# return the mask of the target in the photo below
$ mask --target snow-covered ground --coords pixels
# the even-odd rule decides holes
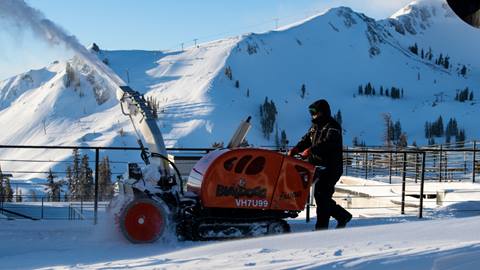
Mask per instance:
[[[424,221],[411,216],[384,218],[353,219],[347,229],[312,232],[313,223],[306,224],[303,216],[290,222],[293,232],[285,235],[230,241],[198,242],[179,242],[172,237],[152,244],[136,245],[126,242],[107,218],[101,219],[100,224],[95,226],[89,221],[48,221],[0,220],[0,268],[5,269],[125,269],[129,268],[142,269],[335,269],[469,269],[476,270],[480,265],[480,236],[478,232],[480,217],[467,217],[461,218],[455,214],[457,209],[478,209],[478,203],[464,203],[429,213]]]
[[[0,269],[216,269],[385,269],[479,269],[480,237],[477,232],[480,221],[480,211],[479,184],[455,182],[427,183],[425,191],[432,194],[447,193],[447,201],[438,206],[435,198],[425,198],[424,219],[418,219],[418,200],[411,196],[418,193],[418,186],[408,185],[406,215],[400,215],[400,187],[395,178],[392,184],[386,183],[384,178],[376,181],[344,176],[338,184],[339,192],[335,196],[352,195],[353,200],[347,202],[337,197],[337,201],[349,210],[354,216],[347,229],[316,232],[312,231],[315,221],[315,208],[311,208],[311,222],[306,224],[306,211],[302,212],[298,218],[288,220],[293,233],[283,235],[230,241],[188,242],[179,241],[171,234],[153,244],[135,245],[124,239],[105,210],[104,206],[100,208],[98,225],[93,225],[93,212],[91,203],[84,203],[83,215],[90,220],[54,220],[58,218],[65,219],[69,208],[69,203],[45,203],[47,210],[42,211],[49,220],[32,221],[24,220],[7,220],[0,216]],[[40,203],[27,203],[13,204],[11,209],[39,218]],[[332,219],[329,227],[334,228],[336,224]],[[80,206],[78,202],[75,207],[79,212]]]

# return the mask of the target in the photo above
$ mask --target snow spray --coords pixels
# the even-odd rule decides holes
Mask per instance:
[[[78,41],[76,37],[68,34],[62,28],[46,18],[42,12],[29,6],[24,0],[0,0],[0,20],[6,20],[12,22],[13,26],[21,30],[29,28],[31,29],[35,36],[43,40],[52,45],[63,45],[74,52],[100,74],[104,74],[110,82],[117,86],[125,85],[125,82],[108,67],[92,54]]]

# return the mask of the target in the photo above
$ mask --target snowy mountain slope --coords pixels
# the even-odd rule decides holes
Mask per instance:
[[[458,18],[445,1],[431,0],[421,0],[413,2],[384,21],[384,24],[392,28],[392,33],[404,46],[409,46],[416,42],[422,47],[426,49],[430,46],[438,52],[448,53],[453,58],[460,62],[468,63],[476,67],[480,66],[480,59],[477,48],[480,41],[480,37],[477,29],[466,24]]]
[[[209,147],[213,142],[228,141],[239,121],[249,115],[253,116],[253,128],[248,137],[249,142],[258,145],[274,145],[273,133],[269,140],[263,138],[260,125],[259,107],[267,97],[275,102],[278,111],[277,124],[279,131],[284,129],[292,144],[304,133],[309,124],[306,107],[316,99],[325,98],[330,101],[333,111],[342,110],[345,144],[351,144],[353,136],[370,144],[382,144],[383,123],[381,115],[390,112],[394,120],[399,120],[411,143],[425,144],[424,121],[433,121],[441,114],[445,121],[454,116],[467,133],[467,139],[475,138],[480,131],[474,116],[480,114],[476,101],[463,103],[454,101],[456,91],[468,86],[478,96],[480,69],[475,44],[480,44],[480,33],[453,16],[443,0],[418,0],[388,19],[377,21],[344,7],[334,9],[305,21],[277,31],[239,36],[203,44],[178,52],[142,51],[99,51],[97,56],[104,61],[125,81],[148,97],[154,97],[161,104],[159,124],[165,136],[167,146],[192,147]],[[122,115],[117,102],[112,94],[116,89],[100,74],[94,74],[94,81],[89,76],[90,68],[76,58],[68,62],[81,85],[65,85],[67,63],[61,62],[37,71],[31,71],[0,82],[0,125],[11,127],[0,135],[0,144],[71,145],[135,145],[134,133],[126,117]],[[446,69],[409,51],[408,47],[415,43],[426,49],[431,47],[435,56],[442,53],[451,57],[452,68]],[[396,100],[378,94],[379,86],[403,88],[405,92],[404,99]],[[358,96],[357,86],[372,82],[377,90],[377,96]],[[2,151],[1,155],[13,158],[28,154],[21,151]],[[55,159],[69,156],[69,150],[60,155],[40,153],[34,155]],[[458,65],[468,65],[468,73],[465,77],[458,74]],[[224,74],[227,67],[232,70],[232,80]],[[301,84],[306,86],[305,98],[301,97]],[[124,158],[137,158],[136,153]]]
[[[328,269],[404,269],[477,269],[480,262],[478,256],[480,240],[477,232],[480,219],[475,217],[404,222],[400,219],[387,219],[353,220],[350,229],[310,232],[311,224],[306,224],[304,220],[291,221],[293,232],[289,234],[232,241],[188,242],[180,242],[170,239],[146,245],[133,245],[120,237],[119,233],[111,228],[111,221],[104,220],[96,226],[78,221],[16,221],[0,220],[0,256],[3,268],[10,269],[121,269],[125,268],[148,269]]]
[[[457,91],[468,86],[472,89],[478,89],[476,61],[460,62],[474,53],[474,46],[465,45],[462,51],[451,53],[453,68],[447,70],[410,52],[407,48],[414,43],[429,40],[421,36],[430,33],[446,33],[441,24],[450,25],[448,30],[458,36],[475,34],[480,39],[479,33],[473,33],[469,27],[455,17],[443,16],[440,11],[429,17],[429,33],[417,31],[415,35],[403,35],[392,29],[387,21],[375,21],[348,8],[338,8],[284,30],[242,36],[231,45],[225,40],[190,49],[185,52],[159,60],[159,67],[146,72],[150,75],[162,75],[166,81],[152,86],[149,94],[165,101],[166,113],[163,123],[168,139],[180,146],[210,145],[214,141],[227,141],[239,120],[249,115],[253,116],[254,129],[249,137],[250,142],[259,145],[273,145],[273,133],[269,141],[261,137],[258,109],[266,96],[276,103],[278,111],[278,128],[286,130],[290,139],[295,142],[309,125],[305,107],[318,98],[326,98],[331,101],[334,111],[340,109],[343,114],[346,144],[350,144],[353,137],[358,136],[369,144],[380,144],[383,131],[381,114],[391,112],[394,120],[400,120],[411,142],[427,143],[423,137],[425,121],[433,121],[441,114],[446,121],[451,117],[456,117],[462,127],[466,127],[469,139],[479,132],[471,116],[478,113],[478,107],[452,101]],[[404,88],[406,93],[404,100],[394,101],[385,97],[353,97],[359,85],[371,82],[378,90],[379,86]],[[413,11],[418,7],[438,9],[449,15],[442,1],[421,1],[412,3]],[[201,73],[212,62],[225,63],[210,76]],[[469,65],[469,75],[464,79],[455,69],[459,63]],[[404,20],[408,16],[416,17],[416,13],[406,11],[389,20]],[[436,38],[432,46],[435,52],[447,52],[444,45],[436,47],[438,43],[445,44]],[[307,93],[304,99],[300,98],[301,84],[306,84]],[[231,81],[223,72],[228,66],[234,75]],[[201,50],[217,50],[219,54],[207,54]],[[183,106],[187,103],[197,104],[202,108],[200,112],[196,111],[197,105]],[[436,101],[440,92],[444,103]],[[196,114],[197,119],[190,118],[189,113]],[[178,122],[187,128],[178,129]],[[210,80],[205,88],[204,78]],[[196,58],[189,58],[191,54],[197,54]],[[240,88],[234,87],[238,79]],[[174,117],[168,117],[172,109]]]
[[[238,42],[237,38],[229,39],[211,42],[195,48],[190,49],[180,54],[170,55],[157,61],[158,66],[153,69],[147,71],[148,76],[160,79],[159,83],[151,86],[151,91],[146,95],[155,97],[160,101],[164,111],[160,118],[162,128],[165,132],[166,145],[191,146],[201,146],[208,147],[216,140],[224,140],[225,134],[214,133],[211,126],[212,110],[216,104],[212,100],[215,95],[212,91],[212,82],[216,77],[221,76],[225,62],[232,49]],[[235,126],[240,119],[235,119]],[[227,138],[234,131],[230,130]]]
[[[56,74],[46,69],[42,69],[38,70],[32,70],[25,73],[19,76],[16,76],[1,82],[0,83],[0,89],[5,89],[0,92],[1,96],[0,97],[1,102],[0,105],[0,109],[8,108],[15,99],[23,94],[26,90],[37,88],[46,82],[48,82]]]
[[[127,123],[116,120],[125,118],[119,109],[113,86],[106,82],[102,76],[91,69],[78,59],[74,59],[67,64],[72,67],[74,75],[70,86],[66,87],[67,74],[66,69],[67,63],[55,63],[43,70],[31,71],[8,80],[0,90],[2,94],[2,103],[11,102],[10,106],[2,110],[0,114],[0,124],[6,128],[2,129],[1,144],[18,145],[83,145],[87,143],[100,146],[111,145],[115,140],[118,145],[126,144],[134,145],[133,138],[126,138],[119,136],[118,131]],[[58,150],[52,151],[20,149],[3,149],[1,155],[6,160],[18,159],[61,160],[66,159],[71,156],[71,150]],[[46,163],[24,163],[20,164],[3,161],[1,166],[4,171],[19,169],[14,166],[21,166],[21,171],[47,171],[54,166],[64,171],[66,164]],[[42,174],[36,175],[16,173],[15,177],[23,178],[46,177]],[[39,85],[36,89],[24,89],[26,84]],[[125,125],[126,130],[131,129],[129,125]],[[37,74],[36,78],[29,74]],[[10,101],[13,95],[15,101]]]
[[[380,144],[383,131],[381,114],[391,112],[394,119],[399,119],[411,142],[427,143],[423,137],[425,121],[432,121],[440,115],[447,120],[453,116],[466,128],[469,138],[475,137],[479,130],[470,117],[478,112],[478,107],[458,103],[453,100],[457,90],[468,86],[472,89],[478,89],[476,63],[462,62],[471,68],[467,78],[459,76],[455,68],[460,63],[460,53],[451,54],[454,67],[448,70],[411,53],[407,48],[415,42],[414,38],[401,35],[385,26],[385,21],[376,22],[347,8],[338,8],[286,30],[243,36],[226,61],[225,67],[230,67],[234,77],[231,81],[221,74],[215,78],[208,94],[214,104],[210,119],[213,134],[222,134],[221,138],[227,138],[239,119],[253,113],[255,126],[249,141],[262,145],[273,145],[272,141],[263,140],[260,135],[258,108],[266,97],[274,100],[278,110],[278,128],[286,130],[292,141],[296,141],[308,125],[307,105],[319,98],[327,98],[332,104],[334,111],[340,109],[343,114],[346,144],[350,143],[356,135],[369,144]],[[405,89],[405,98],[397,102],[385,97],[355,97],[358,85],[372,82],[378,91],[379,86],[389,87],[394,86]],[[457,19],[445,18],[454,22],[449,31],[462,34],[464,29],[472,30]],[[192,135],[178,141],[180,145],[209,137],[204,133],[197,136]],[[421,1],[411,4],[424,6],[429,3],[435,7],[440,1]],[[462,52],[467,56],[474,53],[474,46],[467,46]],[[301,84],[306,84],[307,94],[304,99],[300,98]],[[441,92],[444,103],[438,104],[437,97]],[[444,17],[440,17],[430,23],[432,27]],[[446,33],[440,26],[433,32]],[[237,79],[240,85],[238,89],[234,86]],[[440,41],[435,39],[434,48]]]

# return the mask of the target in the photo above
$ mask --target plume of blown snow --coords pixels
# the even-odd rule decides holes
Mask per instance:
[[[117,75],[108,67],[100,61],[94,56],[82,45],[80,43],[75,36],[67,34],[67,32],[53,22],[46,18],[42,12],[29,6],[24,0],[0,0],[0,19],[1,19],[11,22],[14,26],[20,30],[29,29],[33,32],[35,36],[43,40],[52,45],[63,45],[74,52],[100,74],[105,75],[110,82],[114,85],[120,86],[125,84],[121,78]]]

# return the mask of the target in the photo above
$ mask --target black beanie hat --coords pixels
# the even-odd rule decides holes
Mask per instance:
[[[323,99],[316,101],[309,106],[309,110],[313,110],[316,112],[320,112],[326,117],[331,117],[331,110],[329,105],[327,101]]]

